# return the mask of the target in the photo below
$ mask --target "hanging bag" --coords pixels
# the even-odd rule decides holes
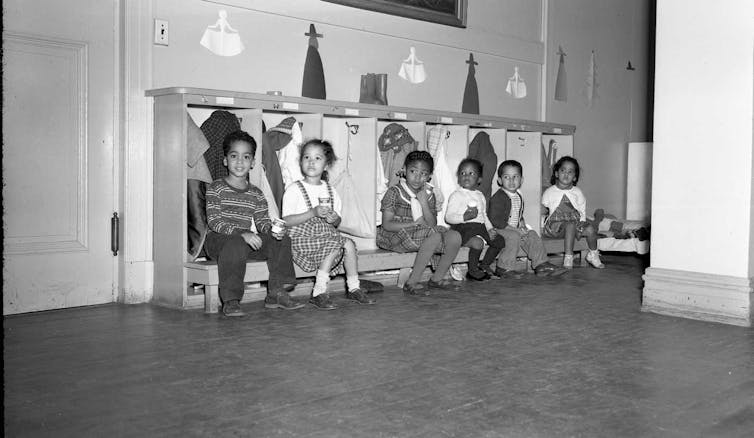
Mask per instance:
[[[332,184],[335,189],[341,197],[342,203],[341,222],[338,228],[339,231],[358,237],[368,238],[372,238],[376,236],[376,227],[365,212],[359,201],[359,195],[357,194],[355,185],[351,176],[349,163],[351,159],[350,147],[351,143],[351,136],[355,133],[350,125],[346,122],[349,129],[348,134],[347,152],[345,162],[345,170],[336,177]]]

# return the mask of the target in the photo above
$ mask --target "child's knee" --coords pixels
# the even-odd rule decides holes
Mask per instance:
[[[348,254],[355,254],[356,252],[356,247],[354,241],[350,239],[346,239],[344,246],[344,251]]]
[[[484,241],[481,239],[477,237],[473,237],[468,241],[467,246],[472,249],[479,250],[483,249],[484,247]]]
[[[456,246],[460,247],[461,243],[461,234],[454,230],[449,230],[444,233],[444,235],[446,246]]]

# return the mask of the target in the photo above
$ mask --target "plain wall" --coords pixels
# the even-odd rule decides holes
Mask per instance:
[[[752,153],[753,81],[754,3],[748,0],[731,0],[722,8],[711,8],[707,1],[665,0],[657,5],[657,53],[654,134],[652,213],[652,267],[750,278],[752,271]]]
[[[474,52],[481,114],[537,120],[545,113],[547,121],[576,125],[575,154],[584,168],[580,185],[587,195],[589,214],[597,207],[619,216],[625,215],[626,169],[626,146],[629,141],[647,141],[646,134],[649,0],[625,1],[615,0],[469,0],[467,28],[463,29],[347,7],[318,0],[226,0],[219,2],[204,0],[153,0],[153,16],[169,21],[170,46],[153,46],[153,87],[185,86],[251,92],[280,91],[285,95],[300,96],[309,24],[314,22],[318,32],[324,34],[319,49],[324,66],[328,100],[358,101],[361,73],[388,73],[388,103],[392,105],[460,112],[470,52]],[[240,55],[227,58],[216,56],[198,44],[206,27],[215,23],[219,9],[226,9],[229,23],[239,31],[246,48]],[[412,45],[429,73],[426,82],[416,85],[403,81],[396,73]],[[567,55],[569,102],[553,101],[558,45],[563,45]],[[597,52],[598,98],[590,109],[579,94],[585,80],[590,51]],[[517,100],[505,93],[507,81],[517,67],[527,86],[528,97]],[[624,69],[629,59],[636,68],[632,73]]]
[[[547,121],[575,125],[574,154],[582,168],[579,184],[587,197],[587,212],[590,216],[599,207],[619,217],[626,217],[627,143],[652,141],[647,137],[648,87],[649,49],[649,2],[617,0],[561,0],[549,2],[547,70]],[[557,54],[559,45],[564,48],[568,98],[565,102],[554,100],[555,84],[558,70],[559,58]],[[586,86],[592,50],[595,54],[596,96],[589,107],[586,95]],[[636,70],[631,71],[626,68],[629,61]]]

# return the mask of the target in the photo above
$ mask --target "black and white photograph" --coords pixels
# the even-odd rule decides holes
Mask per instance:
[[[189,437],[458,438],[753,437],[754,422],[754,1],[729,0],[718,6],[694,0],[2,0],[3,420],[6,437]]]

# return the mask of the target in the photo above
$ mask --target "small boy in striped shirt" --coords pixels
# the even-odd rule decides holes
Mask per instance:
[[[261,190],[249,182],[249,172],[255,163],[256,141],[245,131],[237,131],[227,135],[223,142],[223,164],[228,168],[228,175],[211,183],[206,191],[206,210],[209,230],[205,242],[205,249],[210,259],[217,261],[219,278],[219,294],[223,304],[223,314],[235,317],[245,315],[239,305],[244,293],[244,278],[247,260],[266,260],[269,274],[265,307],[289,310],[301,308],[304,304],[293,302],[288,293],[295,288],[295,275],[292,259],[290,239],[285,232],[273,233],[266,200]]]

